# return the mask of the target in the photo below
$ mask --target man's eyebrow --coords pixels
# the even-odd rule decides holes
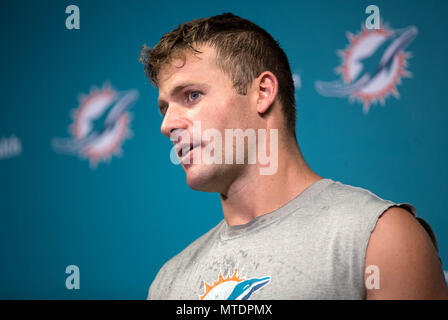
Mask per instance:
[[[180,91],[189,86],[200,86],[205,88],[209,88],[210,87],[209,85],[205,83],[187,82],[186,83],[182,83],[178,85],[173,89],[171,91],[169,94],[170,97],[174,96]],[[167,103],[166,101],[162,99],[158,99],[159,108],[161,109],[167,105]]]

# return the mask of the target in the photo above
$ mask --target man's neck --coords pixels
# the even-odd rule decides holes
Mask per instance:
[[[246,173],[233,181],[225,196],[221,194],[221,201],[225,220],[229,226],[245,224],[259,216],[273,211],[288,203],[312,184],[322,178],[311,170],[306,163],[300,153],[299,149],[295,148],[293,151],[285,149],[279,151],[278,171],[272,175],[260,175],[258,165],[248,166]]]

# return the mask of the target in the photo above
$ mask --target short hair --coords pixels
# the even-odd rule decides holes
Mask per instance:
[[[224,13],[213,17],[196,19],[182,24],[173,30],[163,35],[158,43],[152,49],[143,44],[140,53],[139,61],[144,64],[144,70],[151,83],[158,88],[158,73],[163,65],[169,63],[175,58],[181,58],[185,61],[185,51],[189,50],[194,53],[202,53],[193,47],[196,45],[208,45],[214,48],[216,52],[216,64],[230,78],[237,93],[241,95],[246,95],[248,86],[264,71],[270,71],[277,77],[279,85],[278,96],[283,109],[287,131],[293,134],[294,139],[297,140],[295,130],[296,113],[294,89],[294,83],[287,57],[277,41],[266,31],[252,22],[230,13]]]

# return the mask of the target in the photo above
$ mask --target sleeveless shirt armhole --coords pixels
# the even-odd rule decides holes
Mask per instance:
[[[400,207],[406,210],[412,214],[422,226],[425,230],[429,236],[436,250],[438,258],[442,265],[442,260],[439,255],[438,244],[435,234],[431,227],[424,219],[417,216],[416,208],[412,205],[408,203],[395,203],[388,201],[389,203],[385,205],[373,216],[369,222],[368,227],[368,235],[366,240],[362,247],[364,263],[363,276],[365,271],[366,266],[365,265],[365,260],[367,251],[367,247],[370,240],[371,233],[373,232],[375,227],[378,220],[386,210],[390,208],[395,206]]]
[[[415,207],[408,203],[389,203],[384,206],[379,210],[377,214],[373,216],[369,224],[369,230],[371,234],[374,231],[377,221],[384,213],[388,209],[395,206],[400,207],[406,210],[412,214],[417,220],[427,233],[429,236],[435,248],[437,253],[439,253],[438,244],[437,239],[433,230],[429,224],[422,218],[417,216],[417,212]],[[368,242],[370,239],[370,234],[369,234],[365,248],[367,249]]]
[[[396,206],[401,207],[405,209],[411,213],[417,220],[427,233],[431,240],[435,248],[437,253],[439,253],[438,244],[437,239],[433,230],[427,221],[422,218],[417,216],[417,213],[415,207],[408,203],[401,203],[396,205]]]

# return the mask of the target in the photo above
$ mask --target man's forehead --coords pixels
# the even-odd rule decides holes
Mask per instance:
[[[175,79],[170,78],[179,77],[184,74],[188,73],[187,77],[191,77],[194,73],[198,73],[202,71],[206,71],[206,68],[210,68],[212,64],[215,65],[214,50],[211,46],[202,45],[197,48],[201,53],[194,53],[188,50],[184,51],[180,54],[178,53],[166,63],[162,65],[157,76],[158,80],[158,88],[163,90],[163,87],[170,82],[174,82]]]
[[[164,66],[160,71],[158,75],[158,86],[159,92],[167,91],[188,79],[192,79],[200,75],[201,70],[200,66],[196,65],[190,61],[180,64],[180,63],[175,61],[168,66]]]
[[[169,97],[186,87],[193,85],[197,85],[203,87],[210,87],[207,80],[210,75],[210,68],[216,67],[213,55],[213,49],[207,46],[200,49],[202,53],[195,56],[191,53],[187,53],[185,59],[179,58],[175,58],[161,68],[158,77],[159,102],[164,102],[165,97]]]

